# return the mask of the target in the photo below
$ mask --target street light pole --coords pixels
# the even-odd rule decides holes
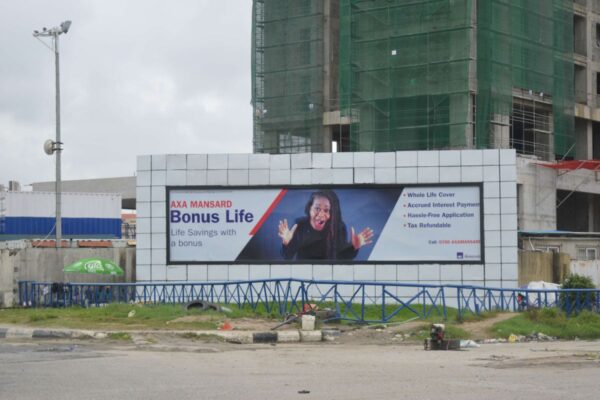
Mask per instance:
[[[56,153],[56,178],[55,185],[56,213],[55,227],[56,239],[56,248],[60,249],[62,244],[62,210],[61,201],[62,192],[61,183],[61,155],[62,151],[61,132],[60,107],[60,81],[59,58],[59,35],[67,33],[71,25],[71,21],[64,21],[60,26],[49,29],[43,28],[42,32],[34,31],[33,36],[37,38],[42,37],[51,37],[53,42],[53,48],[55,59],[55,74],[56,96],[55,100],[56,110],[56,140],[49,147],[45,145],[44,147],[47,154]]]

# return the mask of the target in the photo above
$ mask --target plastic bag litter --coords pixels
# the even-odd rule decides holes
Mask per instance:
[[[472,340],[461,340],[460,343],[460,348],[479,348],[480,346],[479,344]]]

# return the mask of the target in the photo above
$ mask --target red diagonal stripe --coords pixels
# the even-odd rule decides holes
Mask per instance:
[[[287,193],[287,189],[282,189],[266,211],[255,226],[251,231],[249,234],[252,236],[255,235],[275,208],[285,195]]]

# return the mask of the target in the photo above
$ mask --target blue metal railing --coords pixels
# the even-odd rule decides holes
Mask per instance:
[[[301,311],[306,303],[316,304],[321,308],[331,308],[335,310],[335,319],[362,322],[389,322],[403,316],[422,318],[437,315],[445,319],[448,315],[448,306],[457,309],[458,317],[490,311],[521,311],[528,308],[562,308],[568,315],[584,310],[600,312],[600,289],[573,289],[553,290],[493,288],[474,286],[416,284],[344,281],[324,281],[289,279],[259,280],[227,282],[177,282],[127,283],[60,283],[25,281],[19,282],[19,301],[22,306],[33,307],[43,307],[98,306],[110,303],[175,304],[199,300],[255,309],[261,305],[267,312],[282,315]]]

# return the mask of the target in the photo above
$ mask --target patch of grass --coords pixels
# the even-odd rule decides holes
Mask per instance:
[[[112,333],[108,333],[107,338],[112,340],[129,341],[131,340],[131,336],[129,333],[125,332],[110,332]]]
[[[572,339],[576,338],[587,339],[596,339],[600,338],[600,314],[593,313],[588,311],[583,311],[576,316],[567,317],[565,313],[560,310],[554,308],[552,309],[535,309],[529,310],[510,319],[493,325],[492,330],[498,337],[507,337],[511,334],[522,335],[530,335],[536,332],[551,336],[555,336],[562,339]]]
[[[29,323],[30,322],[36,322],[50,320],[58,318],[57,314],[40,312],[38,313],[33,313],[28,316]]]
[[[211,334],[196,334],[192,332],[187,332],[179,335],[182,338],[191,340],[195,341],[210,342],[225,342],[225,339],[219,336]]]

